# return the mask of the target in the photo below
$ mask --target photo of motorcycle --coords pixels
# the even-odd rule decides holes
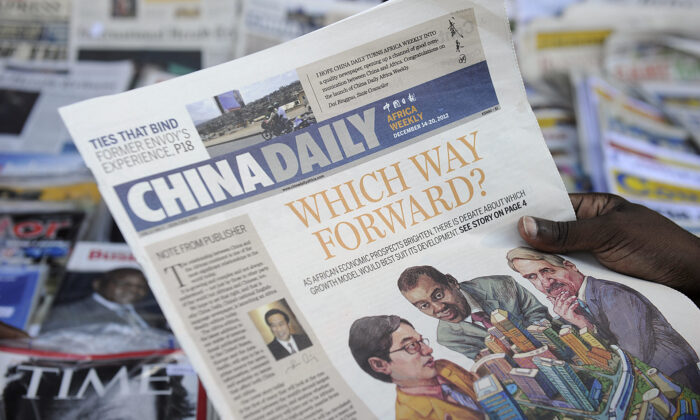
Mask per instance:
[[[314,117],[312,112],[307,112],[300,115],[293,120],[286,119],[282,122],[278,121],[270,121],[272,122],[263,121],[262,124],[263,131],[261,136],[266,140],[270,140],[271,138],[290,133],[294,131],[308,127],[316,123],[316,118]]]

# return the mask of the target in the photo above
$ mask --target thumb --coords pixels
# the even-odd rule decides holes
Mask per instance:
[[[521,236],[528,244],[537,249],[548,252],[559,253],[566,253],[574,251],[590,251],[598,248],[607,238],[601,233],[605,231],[601,229],[601,221],[595,218],[575,221],[558,222],[524,215],[518,222],[518,229]]]

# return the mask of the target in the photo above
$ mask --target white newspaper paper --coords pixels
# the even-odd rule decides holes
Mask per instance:
[[[413,360],[413,370],[445,379],[444,365],[468,382],[462,392],[472,396],[457,406],[443,394],[456,419],[499,415],[488,398],[509,381],[483,372],[486,361],[501,357],[494,353],[474,364],[477,353],[488,353],[485,327],[469,323],[482,337],[461,349],[445,337],[444,323],[424,314],[397,289],[397,279],[407,267],[430,265],[457,278],[427,297],[439,301],[463,286],[497,284],[518,292],[488,293],[480,303],[446,306],[434,315],[457,319],[465,307],[481,306],[496,321],[518,307],[532,306],[545,322],[554,307],[539,288],[510,269],[504,255],[522,243],[514,225],[526,213],[567,221],[575,215],[527,100],[516,64],[503,4],[485,0],[394,1],[269,50],[216,67],[134,91],[63,107],[61,113],[116,219],[145,272],[163,310],[222,418],[260,419],[275,418],[417,418],[419,410],[397,385],[402,382],[398,364],[389,383],[370,377],[387,366],[376,358],[357,359],[361,341],[374,329],[355,328],[365,316],[398,315],[414,325],[402,324],[390,336],[365,344],[390,343],[383,360]],[[569,416],[623,416],[633,396],[632,360],[614,345],[603,352],[618,379],[594,382],[593,370],[576,365],[596,396],[576,408],[560,397],[530,406],[521,393],[512,405],[533,418],[541,409]],[[638,311],[652,311],[676,335],[689,363],[694,363],[700,340],[687,320],[700,315],[682,295],[661,287],[614,275],[585,260],[575,259],[576,272],[633,285],[651,300],[618,284],[613,285],[642,304]],[[203,138],[222,140],[208,150]],[[412,332],[406,339],[393,337],[399,331]],[[589,285],[609,283],[588,277]],[[358,363],[372,363],[364,372]],[[620,319],[648,319],[637,315]]]

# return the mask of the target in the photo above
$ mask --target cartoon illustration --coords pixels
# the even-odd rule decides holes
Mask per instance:
[[[509,251],[506,258],[510,267],[532,283],[554,306],[554,312],[568,323],[595,333],[603,339],[622,348],[633,356],[664,373],[678,383],[686,386],[698,393],[700,389],[700,373],[697,366],[698,357],[682,336],[675,331],[658,309],[639,293],[625,285],[584,275],[569,261],[557,255],[547,254],[528,248],[520,247]]]
[[[510,276],[484,276],[460,283],[453,277],[427,265],[407,268],[398,278],[398,287],[404,297],[423,313],[438,319],[437,343],[475,360],[469,371],[449,360],[433,360],[428,340],[418,333],[410,322],[397,316],[372,316],[357,319],[350,328],[349,347],[360,368],[376,379],[397,384],[396,418],[513,418],[590,418],[600,420],[612,418],[690,418],[699,413],[700,397],[695,389],[700,383],[697,379],[697,357],[692,349],[647,299],[627,286],[583,275],[570,261],[555,255],[545,254],[526,248],[515,248],[507,254],[509,266],[526,278],[553,303],[558,319],[551,319],[541,302]],[[443,386],[447,382],[456,386],[460,394],[454,394]]]
[[[290,319],[288,314],[281,310],[277,309],[271,309],[265,313],[264,318],[275,338],[267,344],[276,361],[305,349],[312,345],[310,339],[305,333],[291,334],[289,323]]]
[[[442,273],[432,266],[414,266],[406,269],[400,276],[397,283],[399,289],[405,298],[418,309],[425,314],[440,320],[437,330],[437,342],[474,360],[484,347],[484,339],[490,335],[489,330],[493,327],[488,318],[490,313],[498,309],[505,310],[520,323],[529,325],[548,318],[548,310],[535,297],[516,282],[512,277],[499,275],[480,277],[460,283],[451,275]]]
[[[362,317],[352,324],[349,335],[349,346],[353,356],[363,370],[376,379],[396,384],[396,419],[483,419],[483,415],[473,388],[476,378],[473,374],[446,360],[434,360],[429,342],[416,331],[410,322],[395,315]]]

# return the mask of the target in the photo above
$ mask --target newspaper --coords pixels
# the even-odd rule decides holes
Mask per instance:
[[[645,205],[665,215],[690,232],[698,232],[698,176],[699,162],[689,140],[689,132],[673,125],[657,108],[633,97],[601,78],[589,77],[577,81],[579,130],[584,141],[583,160],[596,191],[606,191],[621,195],[628,199]]]
[[[337,0],[242,0],[242,12],[241,27],[237,44],[236,56],[244,56],[295,38],[365,10],[377,4],[378,0],[363,0],[359,1]]]
[[[564,9],[573,3],[581,0],[515,0],[514,3],[515,17],[519,25],[523,25],[528,23],[532,20],[538,18],[558,15],[562,13]]]
[[[131,77],[132,67],[129,62],[109,63],[92,63],[86,62],[69,64],[53,63],[5,62],[0,69],[0,94],[5,112],[0,114],[0,151],[5,152],[40,153],[57,154],[70,142],[70,138],[56,111],[57,107],[96,96],[121,92],[125,90]]]
[[[700,83],[682,83],[647,82],[640,85],[644,95],[649,98],[651,102],[658,105],[672,119],[687,130],[691,135],[696,147],[700,147]]]
[[[0,58],[37,61],[62,61],[68,58],[68,50],[69,25],[71,10],[71,0],[1,0],[0,5]]]
[[[540,108],[535,110],[535,114],[547,146],[552,156],[568,192],[587,192],[588,182],[582,170],[578,147],[578,139],[573,112],[559,108]]]
[[[679,49],[674,48],[672,43],[664,41],[670,38],[660,33],[623,33],[615,33],[607,38],[604,49],[604,67],[607,74],[627,83],[654,82],[694,82],[700,79],[700,59]]]
[[[603,66],[603,57],[605,41],[614,32],[670,32],[684,34],[697,34],[697,21],[700,9],[696,8],[669,8],[654,4],[638,5],[634,7],[616,2],[579,2],[569,6],[560,17],[547,17],[535,20],[518,32],[517,37],[521,69],[526,80],[536,80],[556,74],[566,74],[577,71],[596,71]]]
[[[394,1],[261,53],[145,88],[63,107],[60,112],[126,239],[142,267],[163,312],[222,418],[417,418],[467,418],[498,417],[503,406],[531,419],[544,415],[619,418],[636,407],[652,381],[671,377],[674,404],[692,397],[694,377],[700,340],[691,321],[700,313],[681,293],[612,273],[581,257],[560,263],[576,277],[577,287],[545,288],[512,269],[505,256],[523,244],[516,230],[517,219],[527,213],[564,221],[575,218],[568,196],[527,101],[517,67],[503,4],[490,1]],[[615,334],[580,308],[559,319],[551,293],[568,300],[595,288],[603,294],[587,301],[616,323]],[[432,395],[407,395],[404,388],[417,374],[448,387]],[[408,268],[427,265],[442,274],[421,275],[401,293],[396,282]],[[649,328],[662,328],[673,340],[630,343]],[[538,394],[526,385],[531,374],[535,381],[556,381],[561,390]],[[624,316],[613,313],[626,306],[612,296],[626,296],[636,302]],[[576,395],[565,390],[557,371],[577,385]],[[299,115],[311,112],[314,121],[305,127],[294,122]],[[431,412],[431,402],[453,411]],[[394,325],[381,338],[379,325]],[[263,139],[263,121],[272,131]],[[378,356],[365,352],[382,345]],[[621,328],[619,322],[638,323]],[[676,350],[660,350],[663,343]]]
[[[586,171],[590,176],[595,191],[607,191],[603,167],[604,162],[603,145],[606,132],[613,131],[671,149],[684,152],[695,153],[688,139],[689,135],[687,131],[672,124],[659,109],[641,100],[635,98],[601,78],[592,77],[576,77],[574,83],[577,94],[577,119],[583,151],[582,158]]]
[[[89,0],[73,0],[70,59],[105,61],[124,60],[133,60],[138,71],[143,66],[154,66],[171,73],[182,74],[221,63],[233,58],[240,15],[240,1],[214,0],[189,1],[169,0],[114,0],[106,2],[97,2]]]

